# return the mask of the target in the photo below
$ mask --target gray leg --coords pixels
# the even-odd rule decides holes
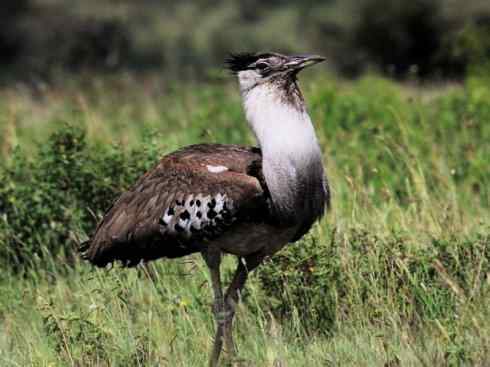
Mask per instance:
[[[233,339],[232,331],[233,327],[233,320],[237,304],[239,300],[240,294],[245,284],[248,277],[248,273],[257,267],[261,263],[263,256],[259,255],[255,255],[244,258],[239,258],[239,262],[232,281],[229,286],[224,300],[225,314],[226,317],[223,331],[225,342],[226,350],[230,357],[234,357],[236,353],[236,348]]]
[[[218,366],[220,354],[222,349],[225,320],[224,316],[225,310],[223,294],[221,286],[220,272],[221,254],[219,250],[215,249],[208,249],[202,252],[202,255],[210,271],[211,280],[213,289],[214,297],[213,311],[216,324],[216,333],[212,352],[209,361],[209,367],[216,367]]]

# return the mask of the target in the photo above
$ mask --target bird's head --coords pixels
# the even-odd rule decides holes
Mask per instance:
[[[278,83],[291,81],[295,81],[297,73],[306,67],[316,64],[325,60],[325,58],[317,55],[294,55],[288,56],[277,53],[267,52],[269,53],[245,53],[231,54],[226,60],[227,68],[237,75],[239,79],[241,90],[248,91],[259,85],[270,83]]]

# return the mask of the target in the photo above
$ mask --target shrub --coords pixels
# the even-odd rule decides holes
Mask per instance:
[[[490,15],[478,17],[478,19],[465,25],[458,34],[453,45],[452,52],[455,56],[465,60],[469,67],[472,74],[476,74],[480,77],[487,77],[490,69]]]
[[[273,45],[276,50],[286,52],[302,52],[310,50],[328,55],[332,65],[345,75],[354,76],[371,67],[398,77],[404,77],[408,74],[423,77],[462,77],[472,61],[473,48],[461,47],[460,32],[484,22],[490,12],[488,1],[468,0],[464,7],[455,5],[449,0],[417,0],[409,2],[401,0],[343,0],[295,2],[290,0],[216,2],[202,1],[165,3],[149,0],[134,2],[126,1],[120,12],[109,2],[86,1],[73,4],[61,1],[52,1],[8,0],[0,13],[2,24],[0,31],[0,64],[14,67],[18,72],[15,77],[25,78],[32,74],[53,76],[52,71],[65,70],[130,68],[137,70],[152,68],[164,69],[168,77],[204,77],[207,69],[220,65],[225,55],[231,51],[267,50]],[[5,69],[4,78],[11,78],[11,70]],[[200,32],[188,32],[191,25]],[[482,37],[481,47],[486,43]]]
[[[361,321],[389,325],[398,321],[415,326],[421,321],[437,320],[451,323],[459,316],[458,305],[469,298],[483,297],[489,290],[484,278],[476,279],[474,269],[479,269],[477,273],[482,275],[490,272],[490,236],[486,234],[477,235],[467,239],[433,240],[427,243],[413,243],[401,235],[391,234],[386,239],[365,230],[351,229],[346,232],[334,231],[329,241],[320,242],[314,237],[309,237],[294,245],[287,247],[258,270],[260,281],[266,293],[268,305],[277,318],[296,321],[312,332],[333,332],[338,323],[348,321]]]
[[[154,160],[154,145],[150,144],[146,147],[126,153],[114,147],[95,147],[87,145],[84,131],[78,128],[67,127],[54,134],[35,160],[29,161],[18,149],[7,167],[0,167],[0,178],[3,184],[0,188],[0,262],[15,268],[35,264],[39,261],[46,262],[52,261],[58,255],[65,253],[65,260],[71,259],[76,251],[78,235],[91,232],[99,215],[104,212],[118,193],[131,184]]]
[[[420,0],[409,2],[400,1],[372,0],[365,3],[361,10],[360,22],[354,32],[355,43],[362,49],[366,51],[370,59],[384,71],[397,76],[407,75],[412,67],[418,68],[417,74],[425,76],[434,70],[434,59],[442,44],[442,38],[447,27],[441,12],[440,1]]]

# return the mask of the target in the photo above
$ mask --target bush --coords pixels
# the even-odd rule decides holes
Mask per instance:
[[[459,32],[452,49],[452,52],[455,56],[465,60],[469,68],[472,75],[477,75],[484,78],[488,76],[490,69],[490,15],[486,16],[483,16],[468,24]]]
[[[11,65],[19,55],[22,39],[19,27],[19,23],[27,12],[29,7],[29,0],[4,0],[0,9],[0,21],[2,22],[2,26],[0,29],[0,65]]]
[[[379,0],[367,1],[361,9],[360,21],[354,32],[354,42],[367,53],[369,58],[384,71],[396,76],[403,76],[408,74],[413,67],[418,68],[414,72],[422,77],[434,72],[435,64],[435,57],[442,46],[442,39],[447,26],[441,12],[441,1],[423,0],[412,1],[408,3],[402,0],[393,1]]]
[[[481,25],[490,13],[490,6],[482,2],[470,0],[465,7],[454,6],[447,0],[417,0],[409,2],[401,0],[365,0],[361,1],[350,1],[314,2],[304,6],[303,15],[299,22],[307,26],[309,39],[314,48],[329,56],[333,66],[343,74],[349,76],[357,76],[371,68],[397,78],[415,77],[427,79],[448,78],[460,78],[464,76],[472,62],[473,54],[481,52],[461,46],[460,35],[463,30],[474,25],[481,29]],[[477,46],[487,49],[482,41]],[[484,38],[489,39],[486,31]]]
[[[479,269],[480,274],[487,274],[490,270],[490,237],[487,233],[465,239],[433,240],[427,243],[413,243],[402,236],[394,233],[385,239],[365,230],[353,229],[346,232],[333,232],[329,241],[320,242],[314,237],[310,237],[294,245],[287,247],[258,270],[260,281],[266,293],[269,306],[277,318],[284,320],[296,320],[309,331],[332,333],[339,322],[361,320],[388,326],[397,321],[416,326],[421,321],[439,320],[444,323],[453,323],[458,316],[458,304],[468,298],[484,297],[489,289],[485,286],[484,279],[476,279],[474,269]]]
[[[78,128],[67,127],[54,134],[35,160],[29,161],[18,149],[7,167],[0,167],[0,178],[3,183],[0,189],[0,263],[15,269],[36,264],[40,261],[45,265],[60,255],[65,255],[64,260],[70,261],[76,254],[78,235],[92,232],[98,218],[122,190],[132,184],[139,175],[154,162],[154,145],[127,153],[114,147],[99,147],[87,146],[84,131]]]
[[[86,16],[75,16],[62,7],[57,8],[45,5],[36,6],[29,0],[9,1],[0,11],[0,20],[2,24],[0,31],[0,65],[9,67],[4,72],[6,78],[13,72],[17,72],[22,79],[27,78],[32,75],[46,77],[59,70],[78,71],[87,69],[94,70],[112,70],[129,64],[129,56],[132,52],[132,45],[128,30],[122,22],[116,19],[108,19]]]
[[[110,2],[85,1],[74,4],[61,1],[9,1],[0,12],[0,52],[0,64],[9,66],[17,71],[16,77],[25,78],[34,75],[51,76],[52,72],[60,70],[70,71],[127,68],[138,70],[152,68],[165,69],[166,76],[203,78],[209,68],[215,68],[229,52],[273,49],[287,53],[311,51],[325,54],[331,61],[330,65],[346,76],[356,76],[370,67],[396,77],[414,76],[428,78],[441,77],[462,78],[474,58],[473,54],[489,49],[484,40],[489,38],[486,30],[477,45],[477,50],[466,41],[460,42],[461,33],[476,26],[479,33],[490,12],[488,2],[468,0],[464,7],[452,5],[450,0],[417,0],[409,2],[401,0],[345,0],[296,2],[287,0],[261,2],[246,0],[209,2],[205,1],[166,3],[151,1],[125,2],[118,12]],[[3,73],[7,79],[13,73],[6,68]],[[191,27],[200,32],[188,32]]]

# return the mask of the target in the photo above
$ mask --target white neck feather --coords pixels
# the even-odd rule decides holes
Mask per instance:
[[[315,190],[324,191],[323,170],[321,152],[311,120],[304,106],[296,106],[288,102],[283,91],[273,85],[265,83],[246,90],[241,90],[247,119],[257,139],[262,151],[263,161],[263,173],[275,207],[288,220],[296,220],[310,210],[310,205],[304,202],[304,196],[316,196]]]
[[[266,152],[267,158],[280,158],[286,156],[293,160],[302,160],[313,154],[320,154],[320,151],[315,132],[310,118],[305,108],[298,108],[284,100],[282,94],[276,90],[275,86],[260,85],[243,94],[244,106],[247,119],[263,151]]]

